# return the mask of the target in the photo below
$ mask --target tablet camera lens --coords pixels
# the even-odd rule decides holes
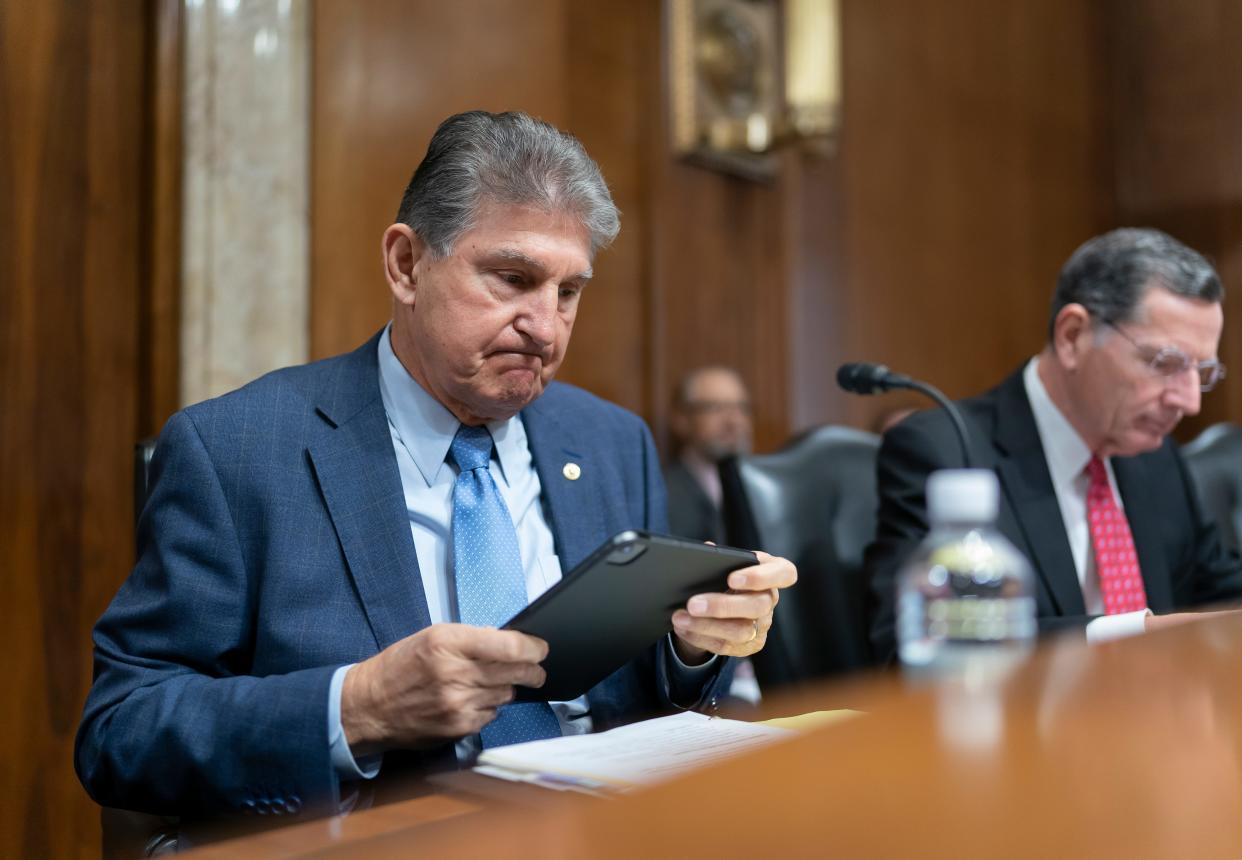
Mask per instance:
[[[608,557],[609,562],[613,564],[628,564],[642,556],[646,548],[642,541],[629,541],[615,546],[615,547]]]

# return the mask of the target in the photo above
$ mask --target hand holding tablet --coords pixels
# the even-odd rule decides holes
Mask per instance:
[[[544,665],[548,681],[538,689],[517,687],[519,700],[570,700],[582,694],[673,628],[674,613],[685,611],[686,602],[696,595],[748,598],[741,595],[725,595],[730,573],[746,568],[766,569],[754,553],[637,531],[625,531],[613,537],[504,627],[544,639],[550,648]],[[719,636],[708,634],[687,644],[692,647],[709,640],[729,641],[728,636],[737,634],[734,621],[700,619],[699,624],[721,624],[729,629],[711,627]],[[733,602],[711,601],[716,611],[731,611]],[[758,631],[751,644],[761,639]],[[748,630],[760,630],[746,623]]]

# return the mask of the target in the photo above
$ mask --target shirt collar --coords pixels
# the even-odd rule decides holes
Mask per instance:
[[[719,465],[710,461],[693,448],[688,445],[681,454],[682,463],[698,483],[708,497],[716,507],[720,507],[722,503],[722,483],[720,478]]]
[[[1090,449],[1050,397],[1038,373],[1039,356],[1034,356],[1024,368],[1023,380],[1054,486],[1070,486],[1082,473],[1093,455]]]
[[[418,383],[406,370],[392,348],[389,325],[385,330],[378,345],[379,380],[382,399],[390,425],[410,455],[427,485],[431,486],[445,465],[451,443],[460,425],[458,419]],[[508,419],[490,422],[486,425],[494,440],[496,456],[501,468],[501,477],[508,484],[517,467],[522,449],[527,447],[525,428],[517,415]]]

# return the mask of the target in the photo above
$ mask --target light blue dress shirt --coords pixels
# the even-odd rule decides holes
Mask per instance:
[[[432,625],[458,620],[457,593],[451,570],[453,484],[457,479],[457,468],[445,461],[460,422],[412,378],[393,351],[389,327],[379,342],[380,393],[386,411],[415,549]],[[560,581],[561,572],[553,537],[540,500],[542,491],[522,420],[516,415],[506,421],[493,421],[486,426],[496,444],[490,472],[518,531],[518,546],[526,579],[528,603]],[[334,768],[341,779],[369,779],[380,772],[381,755],[355,761],[340,721],[340,695],[349,665],[336,670],[328,691],[328,736]],[[549,702],[564,734],[586,734],[592,730],[590,706],[585,695],[568,702]],[[715,668],[717,656],[700,666],[688,666],[675,654],[669,634],[669,669],[687,684],[703,681]],[[476,734],[457,743],[457,761],[470,762],[479,755],[479,740]]]
[[[389,329],[385,331],[378,345],[380,388],[395,451],[421,577],[432,624],[458,621],[456,590],[450,560],[451,546],[452,493],[458,470],[446,458],[461,422],[411,377],[392,349]],[[514,520],[525,575],[528,603],[562,578],[551,531],[540,503],[541,484],[534,468],[523,422],[516,416],[487,424],[496,446],[489,470]],[[333,760],[339,774],[346,778],[370,777],[378,773],[378,761],[367,762],[359,769],[339,728],[340,689],[347,666],[335,673],[330,696],[330,735],[333,744]],[[586,696],[570,702],[551,703],[564,735],[587,733],[592,729]],[[469,761],[478,756],[478,735],[460,740],[456,749],[459,761]]]
[[[423,587],[432,624],[456,621],[459,617],[451,561],[452,492],[458,469],[445,460],[460,422],[409,375],[392,348],[389,330],[384,331],[378,346],[380,388],[393,442]],[[561,579],[562,573],[551,530],[541,503],[541,486],[528,445],[524,424],[518,416],[487,424],[496,444],[490,472],[515,522],[529,603]],[[371,778],[378,773],[381,759],[378,755],[359,762],[351,755],[340,721],[340,697],[347,665],[334,673],[329,694],[329,737],[334,768],[343,779]],[[564,735],[590,733],[592,726],[588,699],[584,695],[570,702],[550,702]],[[670,648],[674,670],[683,678],[705,677],[714,666],[714,660],[701,667],[686,667]],[[480,750],[478,735],[459,740],[455,750],[459,761],[472,761]]]

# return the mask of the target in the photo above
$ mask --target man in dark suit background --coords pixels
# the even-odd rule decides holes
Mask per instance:
[[[1040,629],[1080,628],[1091,642],[1126,635],[1194,617],[1172,613],[1242,596],[1242,561],[1222,548],[1214,526],[1205,519],[1176,446],[1167,436],[1183,416],[1199,412],[1202,397],[1225,373],[1216,356],[1223,324],[1223,289],[1214,269],[1202,256],[1157,230],[1123,229],[1092,239],[1076,251],[1063,268],[1053,297],[1046,348],[992,391],[962,402],[976,465],[996,470],[1003,490],[997,527],[1033,562]],[[959,449],[946,413],[933,409],[913,416],[886,433],[877,464],[880,501],[877,537],[865,556],[873,593],[872,641],[878,658],[890,659],[895,651],[895,595],[900,567],[928,530],[923,486],[932,470],[961,467]]]
[[[719,366],[707,366],[692,371],[683,377],[677,388],[671,424],[677,446],[677,456],[664,473],[668,491],[670,529],[673,534],[704,541],[726,542],[722,511],[722,494],[718,463],[726,457],[749,453],[752,433],[751,406],[746,386],[736,370]]]
[[[796,578],[791,564],[769,557],[730,576],[730,594],[699,594],[673,616],[675,632],[575,702],[510,705],[514,685],[541,685],[545,642],[497,627],[613,534],[630,527],[666,531],[664,491],[650,434],[639,418],[574,387],[554,382],[596,254],[618,233],[618,215],[597,167],[575,139],[525,115],[474,112],[449,118],[438,129],[382,241],[384,271],[393,299],[393,322],[356,352],[274,373],[228,395],[183,410],[169,420],[154,456],[151,497],[140,521],[138,564],[95,628],[95,677],[76,742],[76,767],[87,790],[102,804],[168,814],[211,815],[227,812],[284,815],[340,809],[343,784],[469,762],[482,747],[608,727],[657,712],[710,705],[728,680],[727,657],[753,654],[765,641],[777,592]]]

